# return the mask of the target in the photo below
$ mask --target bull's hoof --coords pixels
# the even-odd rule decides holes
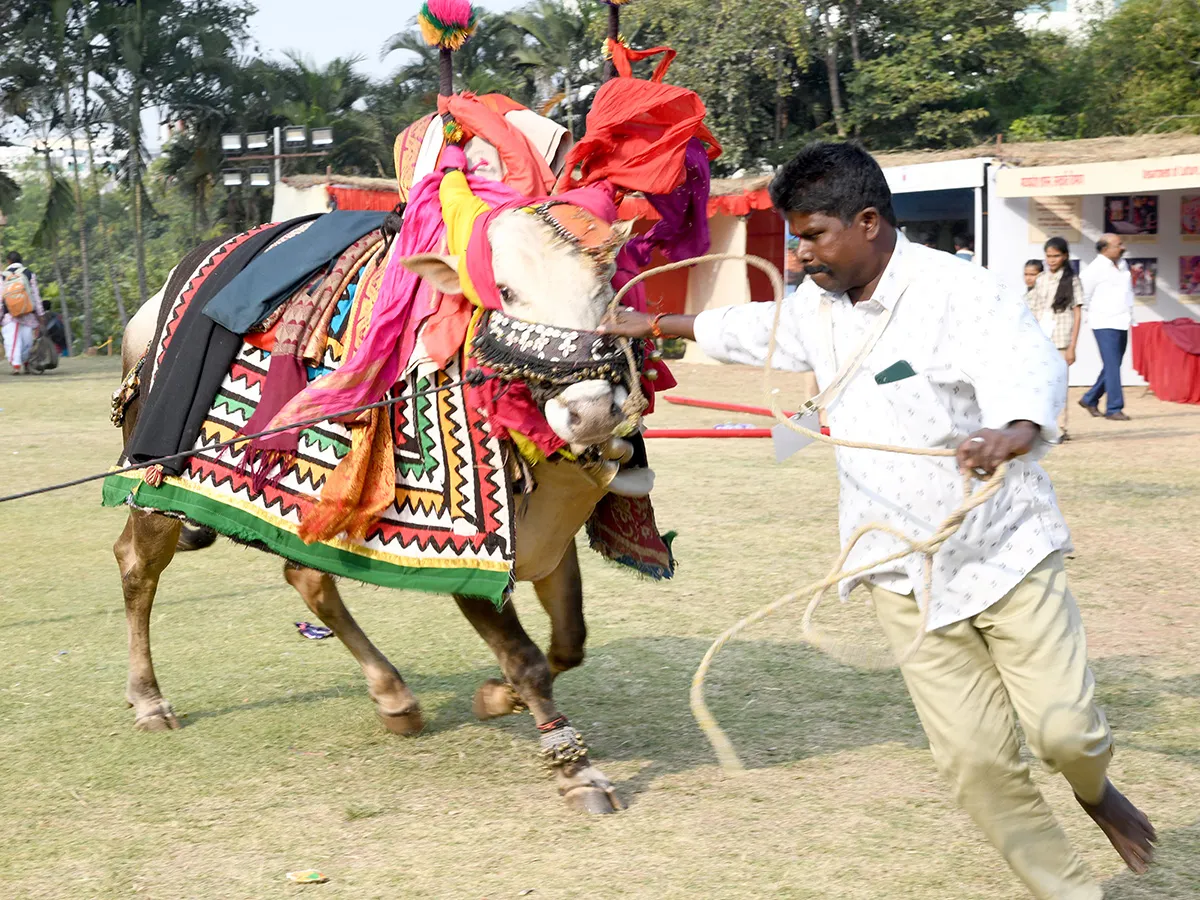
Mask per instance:
[[[134,724],[135,730],[150,732],[175,730],[182,727],[167,700],[160,700],[153,704],[146,706],[137,712]]]
[[[473,698],[472,711],[479,720],[486,720],[504,716],[523,710],[525,707],[516,691],[508,683],[498,679],[492,678],[484,682],[477,690]]]
[[[425,722],[421,711],[419,707],[401,713],[389,714],[377,709],[378,716],[385,727],[391,733],[402,736],[410,736],[415,735],[422,731],[425,726]]]
[[[571,789],[563,796],[569,807],[577,811],[595,815],[605,815],[615,813],[625,807],[612,791],[592,786],[584,786]]]
[[[217,532],[210,527],[183,523],[177,543],[177,550],[183,552],[205,549],[214,543],[217,537]]]

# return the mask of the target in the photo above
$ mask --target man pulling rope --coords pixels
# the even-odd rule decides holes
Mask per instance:
[[[1063,559],[1071,540],[1046,472],[1035,462],[1055,442],[1066,367],[1022,302],[1002,297],[989,273],[955,257],[911,244],[899,232],[884,174],[863,148],[848,144],[814,144],[781,169],[770,188],[773,203],[786,217],[808,279],[782,304],[753,304],[703,312],[698,316],[648,316],[622,310],[606,330],[630,337],[682,336],[722,361],[815,371],[832,435],[855,446],[838,446],[842,542],[854,540],[838,567],[849,571],[886,558],[840,584],[843,600],[857,583],[865,583],[884,631],[901,661],[901,669],[940,771],[951,781],[958,799],[1036,898],[1096,900],[1102,896],[1022,763],[1013,712],[1020,718],[1030,750],[1069,781],[1080,803],[1134,872],[1146,871],[1157,835],[1148,820],[1107,779],[1113,737],[1096,704],[1081,617],[1066,583]],[[962,502],[961,473],[992,478],[951,536],[939,532]],[[879,453],[900,446],[908,453]]]

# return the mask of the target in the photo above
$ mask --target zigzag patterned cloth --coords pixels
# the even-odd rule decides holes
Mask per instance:
[[[158,488],[149,486],[135,473],[109,476],[104,482],[103,501],[106,506],[130,505],[174,514],[214,528],[220,533],[325,572],[383,586],[487,597],[502,605],[510,584],[515,560],[511,484],[500,441],[488,432],[479,413],[468,406],[462,387],[399,402],[391,408],[397,486],[396,499],[360,541],[340,537],[307,545],[298,535],[300,516],[318,500],[324,483],[351,447],[350,429],[338,422],[326,422],[301,430],[297,456],[278,478],[256,490],[244,464],[242,444],[216,452],[208,448],[234,437],[247,425],[262,395],[270,356],[261,335],[247,336],[205,419],[191,457],[178,477],[168,476]],[[337,300],[322,365],[307,368],[309,382],[341,364],[346,324],[356,319],[354,305],[375,299],[358,295],[356,278]],[[205,260],[179,293],[150,354],[160,360],[200,283],[212,272],[227,246]],[[393,397],[460,380],[461,361],[452,361],[443,372],[416,372],[393,387]]]

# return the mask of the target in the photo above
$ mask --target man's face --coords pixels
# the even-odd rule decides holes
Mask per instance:
[[[878,233],[879,221],[878,213],[871,207],[857,215],[849,224],[843,223],[839,217],[821,213],[788,212],[786,216],[791,233],[798,238],[797,257],[806,274],[823,290],[835,293],[842,293],[861,286],[860,274],[867,269],[872,249],[872,238]]]
[[[1102,252],[1102,254],[1115,262],[1121,258],[1126,251],[1123,240],[1120,236],[1114,236],[1108,240],[1107,246]]]

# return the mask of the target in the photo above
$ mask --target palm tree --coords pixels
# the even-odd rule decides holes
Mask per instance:
[[[219,78],[223,67],[246,35],[246,21],[252,9],[242,0],[124,0],[100,4],[96,23],[107,55],[99,71],[106,84],[98,93],[111,114],[111,123],[127,152],[124,172],[133,195],[133,210],[138,286],[142,303],[147,297],[144,215],[146,204],[144,180],[146,158],[141,121],[142,111],[148,106],[161,105],[170,113],[179,110],[178,95],[194,93],[194,88]]]
[[[508,20],[528,36],[526,43],[514,52],[514,61],[532,70],[541,78],[544,85],[557,91],[550,99],[565,116],[567,129],[574,135],[576,106],[588,97],[602,77],[596,35],[602,5],[592,0],[582,0],[571,8],[560,0],[537,0],[529,6],[508,16]]]

